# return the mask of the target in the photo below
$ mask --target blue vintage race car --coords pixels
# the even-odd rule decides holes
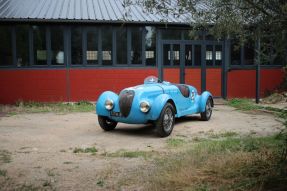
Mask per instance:
[[[159,79],[153,76],[149,76],[144,80],[144,84],[128,88],[122,90],[119,95],[110,91],[103,92],[100,96],[96,105],[96,110],[100,127],[106,131],[114,130],[118,122],[133,124],[139,124],[154,123],[158,134],[161,137],[166,137],[172,132],[176,118],[192,114],[200,113],[202,120],[207,121],[210,119],[212,113],[212,109],[214,105],[212,95],[207,90],[200,95],[198,95],[197,89],[192,86],[181,84],[174,84],[166,81],[160,82]]]

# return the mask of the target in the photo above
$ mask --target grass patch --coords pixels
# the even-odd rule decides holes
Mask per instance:
[[[187,143],[187,141],[183,139],[177,138],[170,138],[166,140],[166,142],[169,148],[170,147],[178,147],[182,146]]]
[[[119,150],[119,151],[112,153],[105,153],[104,155],[108,157],[115,157],[132,158],[144,158],[146,159],[152,157],[155,152],[153,151],[131,151],[123,150]]]
[[[5,150],[0,150],[0,164],[3,163],[10,163],[11,161],[11,153],[9,151]]]
[[[246,111],[262,109],[264,107],[257,105],[255,105],[251,100],[245,99],[241,99],[236,98],[229,100],[227,103],[227,105],[234,107],[238,109]]]
[[[225,138],[234,137],[238,136],[238,133],[229,131],[228,132],[216,133],[212,132],[208,132],[208,137],[211,138],[217,139],[220,138]]]
[[[230,138],[215,140],[208,140],[196,143],[188,150],[171,155],[166,156],[156,161],[157,168],[147,178],[146,182],[149,182],[147,186],[148,190],[263,190],[273,188],[287,188],[287,171],[286,173],[287,163],[286,154],[282,155],[282,148],[287,145],[282,138],[274,137],[255,138],[251,137],[241,138]]]
[[[87,153],[96,154],[97,151],[98,153],[98,150],[94,147],[90,147],[88,148],[74,148],[73,153]]]
[[[6,177],[7,173],[7,170],[4,170],[0,169],[0,176],[5,177]]]
[[[52,112],[61,113],[78,112],[88,112],[93,111],[95,110],[95,106],[91,103],[86,101],[82,101],[74,103],[66,103],[62,102],[52,103],[45,103],[35,102],[29,101],[31,102],[19,102],[14,105],[0,105],[0,112],[4,113],[8,113],[9,115],[13,115],[21,113],[31,113]]]

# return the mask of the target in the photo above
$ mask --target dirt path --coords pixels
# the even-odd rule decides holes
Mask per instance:
[[[197,137],[203,137],[212,134],[216,135],[226,132],[233,132],[239,135],[246,135],[251,134],[261,136],[273,134],[280,131],[283,125],[272,116],[267,114],[253,114],[240,112],[228,106],[218,105],[215,109],[211,120],[207,122],[200,121],[197,116],[191,117],[187,117],[177,120],[174,131],[170,137],[166,138],[159,138],[155,136],[153,126],[119,124],[115,131],[109,132],[105,132],[101,130],[97,122],[97,116],[93,113],[72,113],[63,115],[52,113],[24,114],[0,118],[0,158],[0,168],[4,173],[0,178],[0,186],[3,190],[14,187],[44,187],[45,189],[74,190],[82,190],[109,189],[102,184],[114,185],[112,177],[121,176],[135,168],[145,164],[147,161],[141,158],[105,157],[104,154],[118,152],[119,150],[142,151],[167,151],[167,140],[173,138],[180,138],[191,140]],[[82,153],[78,154],[73,153],[74,148],[86,148],[89,147],[95,147],[98,151],[96,155]],[[9,161],[3,159],[5,153],[12,159]]]

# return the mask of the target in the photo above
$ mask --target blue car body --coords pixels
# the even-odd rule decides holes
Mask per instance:
[[[195,87],[189,85],[181,84],[173,84],[165,81],[159,82],[155,80],[151,80],[144,83],[144,84],[136,86],[123,89],[119,95],[113,92],[109,91],[103,92],[100,96],[97,102],[96,107],[96,112],[99,116],[103,116],[113,121],[131,124],[144,124],[155,121],[159,118],[164,106],[168,103],[172,104],[174,108],[175,112],[175,117],[178,118],[187,115],[195,114],[204,112],[206,108],[207,99],[211,98],[213,108],[213,103],[212,96],[210,92],[206,91],[199,95]],[[125,117],[121,114],[123,110],[121,107],[126,107],[120,105],[121,95],[126,94],[132,98],[129,103],[130,105],[128,114]],[[140,106],[141,102],[148,102],[150,108],[148,112],[145,113],[141,111]],[[113,108],[110,110],[106,109],[105,104],[106,100],[112,100],[113,104]],[[182,89],[185,91],[183,93]],[[132,92],[130,94],[127,92]]]

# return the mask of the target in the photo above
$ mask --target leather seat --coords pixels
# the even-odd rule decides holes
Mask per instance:
[[[174,84],[180,91],[183,96],[187,98],[188,98],[190,94],[190,90],[189,90],[188,86],[181,84]]]

